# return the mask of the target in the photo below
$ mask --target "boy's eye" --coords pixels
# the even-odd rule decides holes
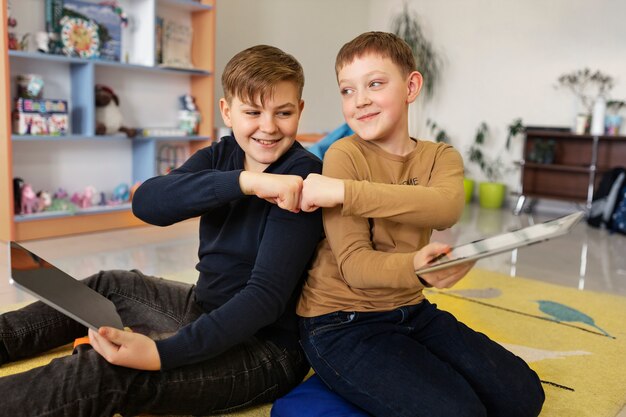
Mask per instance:
[[[374,81],[370,83],[370,87],[378,87],[383,85],[384,84],[380,81]]]
[[[340,90],[340,94],[343,95],[349,95],[353,93],[354,91],[353,89],[349,88],[343,88]]]
[[[283,117],[285,118],[290,117],[293,113],[290,111],[282,111],[277,113],[279,117]]]
[[[249,110],[250,111],[245,111],[245,114],[249,116],[257,116],[261,113],[259,111]]]

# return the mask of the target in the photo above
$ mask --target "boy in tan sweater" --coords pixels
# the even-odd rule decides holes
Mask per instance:
[[[429,243],[432,230],[448,228],[457,221],[463,209],[463,162],[458,152],[449,145],[413,139],[408,134],[408,107],[420,93],[423,77],[416,70],[413,56],[407,44],[395,35],[381,32],[368,32],[343,45],[335,65],[345,119],[356,134],[336,142],[325,154],[323,176],[312,174],[305,180],[301,208],[307,212],[322,207],[326,235],[307,279],[297,310],[301,318],[301,337],[306,354],[317,374],[331,389],[353,404],[375,416],[525,416],[537,416],[545,399],[539,378],[525,362],[485,336],[469,328],[424,299],[423,286],[450,287],[467,274],[473,262],[417,277],[414,271],[448,248],[445,244]]]

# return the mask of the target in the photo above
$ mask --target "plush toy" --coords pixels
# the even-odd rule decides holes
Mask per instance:
[[[112,135],[123,131],[130,139],[136,135],[137,130],[123,126],[122,115],[119,105],[119,99],[112,89],[106,86],[98,84],[95,88],[96,118],[96,135]]]
[[[38,210],[36,211],[41,212],[47,210],[47,208],[51,206],[52,204],[52,197],[49,192],[45,191],[40,191],[37,193],[38,203]]]
[[[24,180],[16,176],[13,180],[14,207],[14,214],[21,214],[22,189],[24,185]]]
[[[21,191],[21,214],[31,214],[36,213],[38,209],[39,203],[38,199],[30,184],[24,184]]]

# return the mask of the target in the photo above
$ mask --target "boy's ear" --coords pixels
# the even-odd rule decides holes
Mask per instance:
[[[298,106],[299,108],[298,120],[299,120],[302,114],[302,112],[304,108],[304,100],[301,99]]]
[[[408,88],[407,104],[414,102],[418,96],[420,92],[423,85],[423,78],[420,72],[414,71],[409,74],[407,86]]]
[[[231,109],[229,104],[225,98],[221,98],[219,101],[219,105],[222,118],[226,127],[232,128],[231,117]]]

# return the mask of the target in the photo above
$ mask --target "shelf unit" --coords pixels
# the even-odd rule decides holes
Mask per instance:
[[[528,199],[543,198],[584,203],[588,209],[591,205],[595,189],[598,185],[603,173],[616,166],[623,166],[626,162],[626,136],[606,136],[578,135],[567,132],[548,130],[526,130],[523,158],[521,163],[522,173],[522,191],[515,208],[515,213],[520,213]],[[538,163],[529,161],[529,156],[538,140],[554,140],[554,159],[552,163]]]
[[[207,145],[213,136],[215,13],[215,0],[194,1],[190,0],[122,0],[122,5],[131,17],[140,20],[139,31],[143,33],[140,39],[126,39],[131,48],[135,48],[129,63],[84,59],[30,52],[8,50],[7,0],[0,0],[0,22],[3,42],[0,42],[0,78],[5,110],[0,113],[0,217],[0,239],[19,241],[136,226],[144,223],[132,215],[129,204],[80,210],[75,213],[63,212],[38,213],[33,215],[13,215],[13,178],[20,169],[20,162],[28,159],[28,149],[50,147],[56,152],[62,153],[77,147],[95,149],[88,157],[102,164],[100,151],[105,147],[118,147],[129,156],[110,165],[112,170],[118,170],[122,164],[129,185],[157,175],[157,155],[160,144],[172,142],[186,145],[189,154]],[[101,82],[112,86],[124,103],[139,109],[135,126],[160,127],[142,120],[149,111],[156,120],[162,115],[154,109],[159,103],[149,103],[162,95],[173,94],[171,90],[184,86],[180,94],[188,93],[194,96],[202,117],[198,136],[174,137],[145,137],[130,139],[120,135],[95,136],[95,102],[94,85]],[[70,111],[70,133],[65,136],[20,136],[11,134],[11,112],[15,90],[13,85],[13,67],[37,73],[44,70],[56,90],[54,95],[48,95],[44,86],[44,98],[62,98],[68,100]],[[181,17],[191,26],[193,33],[191,56],[195,69],[166,68],[154,65],[154,22],[157,15]],[[176,111],[162,106],[165,120],[175,120]],[[138,88],[149,98],[136,99],[141,103],[131,103]],[[29,4],[44,7],[44,1],[29,0]],[[65,89],[57,86],[64,82],[68,85]],[[111,191],[118,183],[110,183]],[[144,103],[153,108],[143,109]],[[174,85],[168,93],[168,84]],[[49,169],[62,168],[51,165]]]

